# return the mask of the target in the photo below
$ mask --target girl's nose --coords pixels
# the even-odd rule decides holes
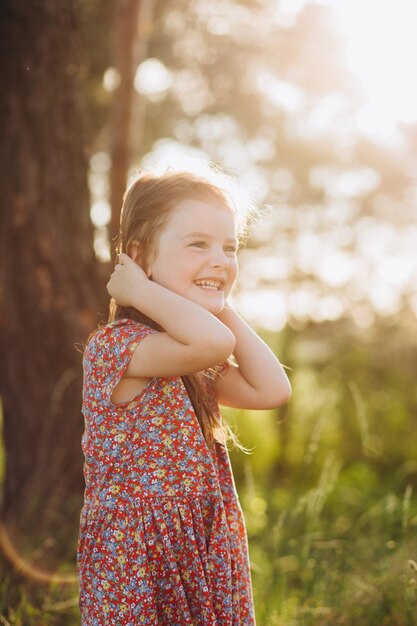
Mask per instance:
[[[228,267],[229,263],[229,259],[227,255],[225,254],[224,250],[216,250],[212,255],[211,260],[211,264],[215,267]]]

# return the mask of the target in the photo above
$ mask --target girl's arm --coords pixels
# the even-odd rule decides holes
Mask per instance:
[[[270,349],[263,341],[228,304],[217,316],[232,332],[235,337],[236,342],[233,354],[239,367],[233,366],[223,375],[217,378],[215,384],[219,403],[225,406],[250,409],[265,409],[274,408],[286,403],[289,399],[291,394],[291,386],[283,368],[279,361]]]
[[[120,260],[107,285],[108,292],[120,306],[132,306],[140,311],[163,327],[165,332],[153,333],[144,338],[133,353],[126,371],[125,377],[138,378],[172,376],[181,376],[208,368],[226,359],[232,353],[235,341],[232,331],[211,313],[196,303],[148,279],[147,275],[137,263],[127,255],[121,253]]]

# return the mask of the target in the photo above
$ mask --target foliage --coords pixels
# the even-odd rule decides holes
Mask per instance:
[[[285,421],[279,423],[279,416],[270,412],[261,416],[248,412],[236,418],[243,443],[257,446],[250,458],[234,453],[232,457],[247,523],[258,621],[266,626],[318,626],[330,624],[370,626],[414,624],[417,606],[416,586],[417,460],[415,453],[415,424],[412,417],[416,401],[417,344],[412,330],[404,326],[390,327],[381,322],[362,337],[350,324],[311,326],[299,334],[287,329],[280,339],[287,346],[282,359],[292,367],[293,394]]]

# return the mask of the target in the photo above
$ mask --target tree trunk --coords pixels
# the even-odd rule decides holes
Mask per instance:
[[[78,78],[83,69],[78,51],[77,24],[73,0],[3,0],[0,10],[2,93],[0,114],[1,134],[0,220],[1,244],[0,392],[2,400],[5,465],[2,505],[2,520],[10,528],[14,525],[25,532],[42,529],[42,534],[63,520],[77,522],[79,500],[83,490],[81,437],[83,426],[81,406],[82,356],[76,349],[96,324],[99,294],[105,291],[97,278],[87,181],[87,151]]]
[[[115,56],[116,68],[119,72],[120,82],[114,98],[111,125],[112,132],[111,143],[111,160],[112,164],[110,177],[112,217],[110,227],[111,248],[113,253],[115,241],[119,231],[120,212],[123,196],[126,186],[130,154],[130,147],[129,136],[132,111],[132,100],[134,85],[134,43],[138,36],[138,23],[141,0],[119,0],[116,6],[115,18],[116,22]]]

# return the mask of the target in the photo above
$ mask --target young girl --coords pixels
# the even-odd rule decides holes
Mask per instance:
[[[169,172],[163,175],[142,174],[125,194],[118,246],[119,260],[107,286],[112,298],[109,323],[94,333],[87,346],[84,358],[83,414],[86,422],[82,442],[85,459],[85,503],[81,512],[77,561],[83,626],[131,625],[162,626],[234,626],[255,624],[245,524],[230,465],[227,444],[230,439],[239,444],[220,414],[218,403],[235,408],[262,409],[276,407],[288,401],[291,387],[284,371],[274,354],[226,302],[238,272],[236,256],[239,234],[237,214],[227,193],[203,178],[190,174]]]

